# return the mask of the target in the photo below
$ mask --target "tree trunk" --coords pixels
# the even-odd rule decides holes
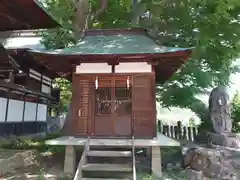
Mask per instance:
[[[93,14],[90,10],[90,6],[89,0],[79,0],[75,3],[76,7],[76,11],[75,16],[73,22],[73,26],[74,33],[76,40],[79,40],[82,36],[83,38],[84,32],[85,30],[92,27],[92,25],[93,21],[97,19],[102,13],[104,13],[107,8],[108,2],[108,0],[101,0],[101,4],[99,9],[94,13]]]
[[[76,11],[75,16],[73,21],[73,25],[74,35],[76,40],[80,39],[83,35],[84,31],[84,29],[88,28],[87,25],[87,21],[89,14],[89,0],[78,0],[78,2],[76,4]]]

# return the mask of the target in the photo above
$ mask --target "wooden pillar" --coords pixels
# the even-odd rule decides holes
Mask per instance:
[[[8,114],[9,105],[10,95],[10,90],[8,87],[7,95],[6,99],[7,97],[6,107],[5,120],[5,122],[7,122]]]
[[[162,179],[162,171],[161,156],[161,150],[159,146],[153,146],[152,149],[152,165],[151,163],[152,170],[152,174],[154,177],[154,178],[158,179]]]
[[[24,121],[25,115],[26,102],[26,98],[24,97],[26,97],[26,93],[24,93],[23,98],[24,103],[23,101],[24,105],[23,103],[23,109],[22,122]]]
[[[64,168],[64,173],[74,174],[75,173],[76,163],[76,151],[74,146],[69,145],[67,146],[66,147],[65,153]]]
[[[9,74],[9,82],[14,83],[15,79],[15,75],[14,71],[10,71]]]
[[[37,95],[36,100],[36,110],[35,121],[37,121],[38,113],[38,107],[39,101],[37,100],[39,100]]]

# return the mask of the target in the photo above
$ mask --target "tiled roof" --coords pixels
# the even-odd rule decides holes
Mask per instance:
[[[152,39],[146,35],[137,35],[129,34],[127,35],[113,35],[107,36],[103,35],[91,36],[86,36],[83,40],[79,42],[75,45],[64,49],[60,49],[51,51],[31,50],[35,52],[50,54],[69,55],[111,55],[116,54],[114,55],[129,54],[150,54],[165,53],[183,51],[190,49],[191,48],[179,48],[160,46]]]

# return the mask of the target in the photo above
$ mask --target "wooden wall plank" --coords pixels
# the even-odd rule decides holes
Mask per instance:
[[[72,130],[72,134],[75,136],[81,135],[85,136],[93,134],[92,133],[93,120],[94,100],[94,88],[95,90],[94,82],[94,78],[93,76],[81,75],[75,75],[74,74],[72,84],[73,82],[73,96],[72,100],[73,106],[73,117],[72,122],[69,128],[73,129]]]
[[[153,74],[147,73],[149,74],[133,75],[132,80],[132,118],[134,126],[134,136],[137,138],[151,138],[155,136],[155,129],[154,124],[155,118],[154,99],[155,95],[152,92],[153,85],[152,87]]]

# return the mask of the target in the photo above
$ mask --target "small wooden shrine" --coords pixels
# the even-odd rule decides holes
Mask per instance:
[[[32,134],[46,132],[47,128],[47,113],[52,104],[56,102],[59,98],[59,91],[53,91],[52,86],[52,82],[55,77],[58,77],[58,74],[48,69],[42,65],[33,61],[29,61],[29,58],[26,57],[24,51],[17,54],[18,50],[14,50],[8,51],[0,44],[0,112],[0,135],[13,135]],[[0,20],[1,24],[0,31],[15,30],[37,29],[44,28],[51,28],[60,25],[52,19],[34,0],[23,0],[6,1],[4,0],[0,2]]]
[[[34,60],[55,71],[62,76],[67,78],[72,81],[72,108],[64,127],[65,135],[81,137],[89,136],[94,137],[121,138],[130,138],[133,136],[136,138],[152,138],[156,136],[156,103],[155,90],[156,82],[163,83],[173,75],[188,58],[191,53],[191,48],[181,48],[165,47],[157,45],[153,39],[147,35],[146,31],[142,29],[124,29],[116,30],[90,30],[86,31],[84,39],[74,46],[68,48],[51,51],[39,51],[29,50],[28,52]]]

